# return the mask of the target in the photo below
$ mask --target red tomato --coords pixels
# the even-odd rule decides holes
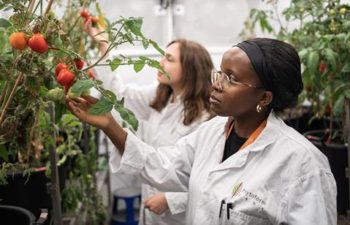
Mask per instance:
[[[80,16],[86,19],[89,17],[89,11],[87,9],[83,9],[80,14]]]
[[[73,84],[74,80],[74,74],[68,69],[62,69],[59,73],[57,77],[57,81],[60,85],[64,86],[68,86]]]
[[[88,72],[87,73],[90,79],[94,80],[96,76],[94,72],[92,72],[94,71],[90,69],[86,71]]]
[[[40,33],[36,33],[29,39],[28,44],[31,49],[36,52],[40,53],[44,53],[48,50],[48,46],[45,39]]]
[[[98,17],[95,16],[91,17],[92,24],[93,23],[98,23],[99,19]]]
[[[91,17],[90,16],[85,18],[84,19],[84,25],[90,24],[91,22]]]
[[[25,49],[27,46],[27,41],[26,36],[24,32],[15,32],[11,34],[9,38],[9,42],[12,47],[16,49],[21,50]]]
[[[59,65],[58,63],[55,69],[55,75],[58,76],[59,72],[63,69],[68,69],[68,66],[67,65],[63,63],[59,63]]]
[[[325,63],[321,62],[319,65],[319,71],[320,73],[324,73],[327,68],[327,65]]]
[[[80,70],[82,69],[84,65],[84,61],[81,59],[77,58],[73,60],[75,61],[74,62],[77,69]]]

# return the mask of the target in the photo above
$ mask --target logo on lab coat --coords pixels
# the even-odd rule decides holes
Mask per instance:
[[[232,197],[233,197],[241,192],[243,184],[243,182],[241,182],[235,185],[234,186],[232,190]]]

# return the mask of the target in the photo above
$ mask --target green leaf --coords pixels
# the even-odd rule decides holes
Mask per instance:
[[[142,42],[144,49],[147,49],[149,46],[149,40],[145,39],[143,39]]]
[[[145,62],[143,61],[138,61],[134,64],[134,68],[133,66],[135,72],[138,72],[142,70],[145,65]]]
[[[153,59],[148,59],[147,61],[147,65],[149,65],[149,66],[160,70],[164,70],[163,69],[158,61]]]
[[[350,89],[348,89],[344,91],[344,94],[347,99],[350,99]]]
[[[331,49],[327,48],[326,50],[325,48],[325,56],[329,65],[331,65],[331,66],[334,70],[336,67],[336,58],[337,54]]]
[[[0,158],[5,159],[3,160],[8,161],[8,152],[5,147],[4,145],[0,144]]]
[[[131,18],[125,21],[125,23],[126,27],[134,34],[138,36],[143,36],[141,32],[141,29],[143,21],[142,18]]]
[[[150,39],[149,38],[149,43],[162,55],[164,55],[165,54],[163,49],[159,47],[157,43],[154,41]]]
[[[307,49],[302,49],[302,50],[298,52],[300,59],[305,59],[303,58],[307,55],[308,51]]]
[[[0,27],[2,27],[6,28],[12,26],[12,23],[9,21],[5,19],[1,18],[0,19]]]
[[[346,73],[350,72],[350,63],[346,63],[343,67],[341,71],[341,72]]]
[[[109,101],[114,102],[116,101],[116,96],[112,91],[105,89],[104,89],[100,87],[99,89],[98,87],[98,89],[104,97],[108,99]]]
[[[87,111],[90,112],[88,113],[95,115],[103,115],[109,112],[113,109],[113,103],[107,99],[103,97]]]
[[[114,71],[119,67],[122,62],[123,61],[119,58],[115,58],[111,61],[109,61],[109,64],[112,71]]]
[[[344,111],[344,97],[342,94],[341,97],[340,95],[338,99],[336,99],[336,100],[333,107],[333,111],[335,115],[342,115]]]
[[[307,65],[306,65],[311,74],[314,74],[316,70],[319,63],[319,54],[316,52],[315,51],[311,52],[308,56],[307,61]]]
[[[115,108],[116,111],[118,111],[122,119],[129,124],[132,128],[132,129],[136,131],[138,127],[138,122],[133,112],[126,108],[125,108],[120,104],[116,104],[114,108]]]
[[[88,79],[83,79],[85,80],[79,80],[72,86],[71,91],[76,94],[81,95],[83,92],[88,90],[94,86],[94,82],[92,80]]]

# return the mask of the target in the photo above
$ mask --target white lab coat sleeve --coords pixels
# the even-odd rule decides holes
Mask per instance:
[[[142,85],[142,86],[134,84],[125,84],[117,73],[112,73],[109,67],[101,67],[96,70],[96,79],[97,79],[103,82],[103,86],[104,88],[113,92],[117,95],[118,99],[124,98],[124,106],[129,109],[135,114],[138,119],[145,119],[149,118],[152,109],[149,105],[151,101],[155,98],[158,82],[154,82],[150,85]]]
[[[165,195],[166,200],[169,208],[169,210],[171,213],[173,215],[185,212],[186,210],[187,205],[188,201],[188,192],[166,192]]]
[[[303,176],[298,178],[291,186],[285,197],[282,201],[282,222],[291,225],[307,225],[311,224],[326,225],[337,225],[336,197],[337,193],[336,184],[333,176],[330,171],[319,170],[311,173],[308,173]]]
[[[193,161],[194,159],[194,147],[191,143],[195,137],[195,132],[180,139],[174,146],[162,147],[156,149],[140,140],[132,132],[128,131],[124,152],[119,167],[119,168],[113,165],[112,160],[110,163],[112,172],[116,172],[130,174],[139,174],[141,177],[141,181],[155,187],[160,191],[167,192],[165,191],[174,192],[184,192],[188,191],[188,184]]]

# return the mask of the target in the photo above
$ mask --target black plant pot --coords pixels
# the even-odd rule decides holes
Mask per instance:
[[[39,219],[37,221],[33,213],[26,209],[21,207],[16,206],[4,205],[0,205],[0,214],[1,224],[4,225],[40,225],[44,223],[46,221],[47,217],[47,211],[43,209]]]
[[[348,157],[347,146],[340,144],[332,143],[327,145],[324,141],[327,134],[327,130],[314,130],[316,131],[311,131],[304,133],[304,136],[309,139],[312,143],[326,155],[329,161],[331,169],[336,181],[337,185],[337,208],[338,214],[346,214],[346,210],[349,209],[349,182],[346,177],[346,173],[345,171],[348,166]]]
[[[306,111],[308,112],[306,112],[299,116],[287,119],[284,120],[285,123],[290,126],[297,130],[299,133],[304,134],[305,132],[317,130],[326,129],[330,127],[330,120],[327,118],[313,118],[314,116],[315,115],[311,112]],[[340,121],[335,120],[334,119],[332,123],[333,129],[340,129]]]
[[[45,174],[46,168],[43,167],[34,172],[33,171],[28,179],[27,176],[23,176],[23,173],[9,174],[7,178],[8,185],[0,185],[0,204],[5,205],[10,205],[22,207],[28,210],[33,213],[35,217],[39,218],[42,209],[47,209],[49,212],[48,220],[44,223],[49,225],[49,221],[51,216],[50,210],[52,209],[52,203],[51,196],[48,190],[48,185],[51,181]],[[67,172],[67,166],[60,166],[59,169],[60,191],[64,188],[65,184],[65,180]],[[1,223],[1,217],[0,219],[0,225]]]

